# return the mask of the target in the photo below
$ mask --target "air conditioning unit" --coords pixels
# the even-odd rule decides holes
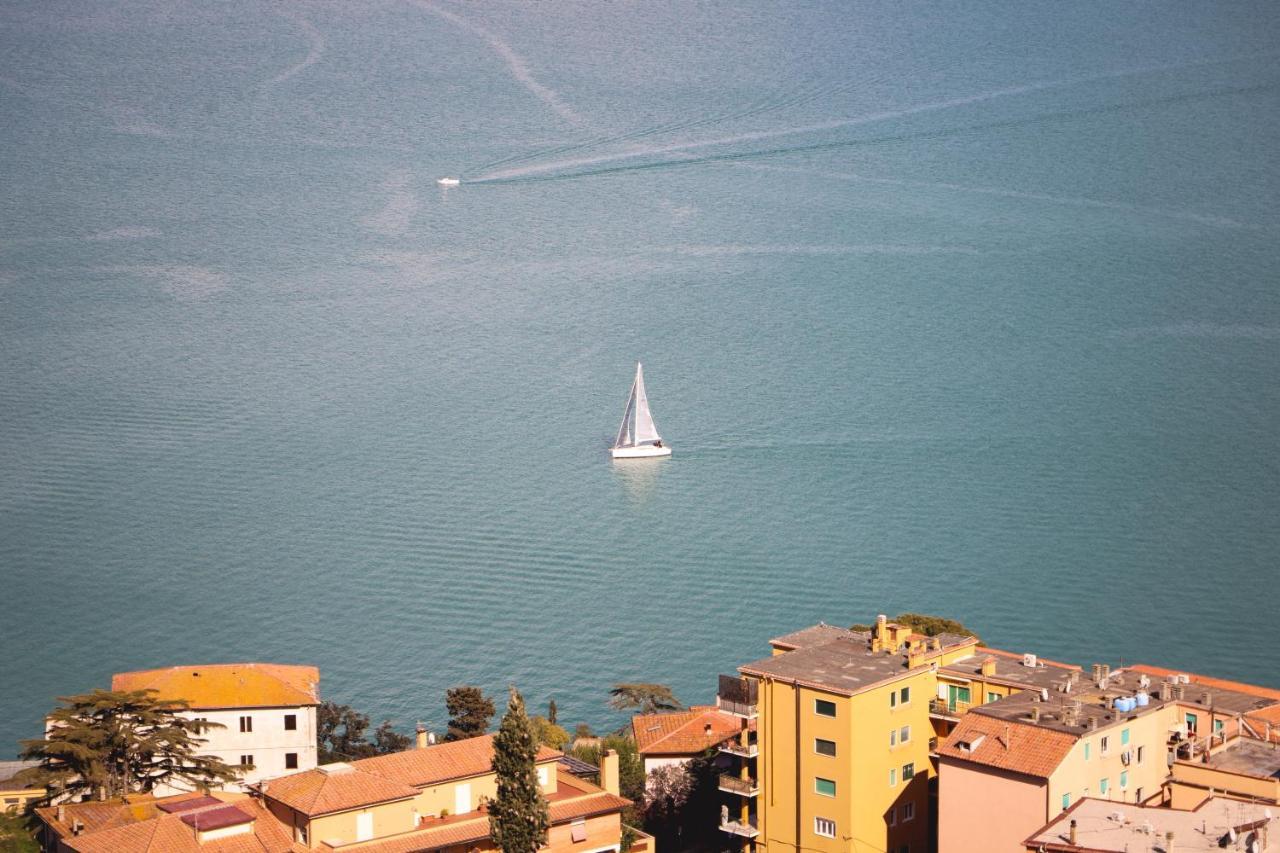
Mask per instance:
[[[1030,653],[1025,653],[1023,657],[1023,664],[1025,667],[1034,668],[1037,666],[1037,655]]]
[[[1190,683],[1190,676],[1187,674],[1181,674],[1177,674],[1176,678],[1178,682],[1185,685]]]

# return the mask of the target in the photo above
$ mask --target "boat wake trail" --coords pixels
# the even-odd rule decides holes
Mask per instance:
[[[689,154],[698,149],[739,144],[744,142],[848,128],[935,110],[940,110],[1061,84],[1046,84],[1018,87],[859,118],[775,131],[765,131],[706,141],[670,145],[639,152],[633,152],[527,167],[469,179],[469,185],[502,184],[575,179],[625,172],[686,167],[712,163],[751,160],[856,147],[939,139],[984,131],[1020,128],[1216,98],[1251,94],[1276,88],[1275,82],[1255,85],[1221,88],[1077,109],[1038,113],[1028,116],[980,122],[929,130],[898,132],[805,144],[799,144],[699,155]],[[676,155],[654,161],[634,163],[628,161],[662,155]]]
[[[307,54],[301,61],[278,74],[265,82],[265,86],[274,86],[287,80],[319,61],[322,57],[326,48],[326,41],[322,33],[304,16],[287,11],[278,11],[280,15],[295,23],[306,34],[309,44],[309,49]]]
[[[504,40],[490,31],[428,0],[410,0],[417,6],[479,36],[487,42],[493,50],[500,55],[516,80],[571,125],[582,125],[583,119],[562,98],[558,93],[539,82],[532,73],[524,59]]]

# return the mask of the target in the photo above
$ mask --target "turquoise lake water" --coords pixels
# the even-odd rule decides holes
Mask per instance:
[[[54,696],[106,685],[112,671],[180,663],[255,659],[319,664],[324,695],[402,724],[444,724],[443,691],[457,683],[518,684],[539,707],[554,695],[565,723],[620,724],[604,703],[614,680],[667,681],[686,702],[710,699],[717,674],[765,654],[767,638],[823,619],[840,625],[912,609],[960,618],[993,644],[1079,663],[1140,661],[1280,686],[1275,587],[1280,541],[1280,7],[1272,3],[354,3],[31,2],[0,8],[0,754],[37,732]],[[660,463],[612,464],[605,458],[637,360],[643,360],[656,423],[676,454]]]

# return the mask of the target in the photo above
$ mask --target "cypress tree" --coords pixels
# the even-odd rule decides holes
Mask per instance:
[[[538,742],[520,694],[512,685],[507,711],[494,738],[492,766],[497,778],[497,798],[489,803],[490,838],[504,853],[535,853],[546,842],[549,825],[549,806],[539,787],[536,769]]]

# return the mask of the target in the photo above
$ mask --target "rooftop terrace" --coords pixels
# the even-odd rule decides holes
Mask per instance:
[[[1093,853],[1122,853],[1126,851],[1166,850],[1172,853],[1190,853],[1194,851],[1216,851],[1225,846],[1222,841],[1232,829],[1243,842],[1263,827],[1274,830],[1265,806],[1219,798],[1208,800],[1193,811],[1180,811],[1167,808],[1120,805],[1112,801],[1084,799],[1024,841],[1027,848],[1049,851],[1089,851]],[[1277,850],[1276,843],[1273,839],[1263,850]],[[1074,843],[1070,827],[1073,821],[1076,825]],[[1167,843],[1172,832],[1172,844]]]

